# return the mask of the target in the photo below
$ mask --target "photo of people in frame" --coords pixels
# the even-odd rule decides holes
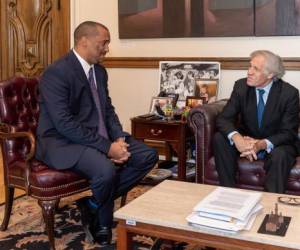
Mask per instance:
[[[167,109],[171,107],[172,107],[173,98],[171,97],[152,97],[150,108],[150,113],[153,114],[159,115],[161,116],[165,116],[166,112]]]
[[[192,108],[193,108],[199,105],[203,105],[204,101],[203,98],[199,97],[192,96],[188,96],[186,100],[186,106]]]
[[[202,98],[203,102],[203,104],[211,103],[217,100],[218,81],[216,80],[206,80],[198,79],[196,81],[195,96]]]
[[[177,106],[181,107],[185,106],[186,102],[186,98],[189,96],[197,96],[196,81],[199,80],[214,80],[214,82],[218,82],[220,75],[220,63],[216,62],[201,62],[165,61],[160,62],[159,75],[159,92],[164,92],[170,94],[178,94],[178,99]]]

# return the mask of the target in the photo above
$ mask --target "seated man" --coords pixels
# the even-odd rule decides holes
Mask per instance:
[[[109,50],[110,36],[108,29],[100,23],[88,21],[82,23],[75,29],[74,36],[75,46],[69,53],[48,67],[43,74],[40,83],[40,111],[39,124],[37,130],[37,141],[36,158],[44,162],[51,167],[55,167],[59,169],[72,169],[87,178],[90,182],[94,200],[85,199],[78,202],[81,212],[82,222],[89,238],[93,238],[102,245],[109,244],[111,240],[111,230],[113,219],[114,200],[125,194],[143,178],[153,167],[158,159],[157,152],[131,137],[128,133],[123,131],[109,96],[107,84],[107,73],[104,67],[98,64]]]
[[[266,171],[265,190],[271,192],[284,193],[287,179],[291,168],[294,164],[297,153],[296,143],[299,123],[299,91],[288,83],[283,81],[281,78],[284,74],[284,67],[281,58],[269,51],[262,50],[253,52],[248,70],[247,78],[238,80],[235,84],[231,96],[222,113],[218,116],[216,125],[219,132],[215,134],[213,145],[216,165],[221,186],[234,187],[237,167],[237,161],[238,157],[245,157],[250,161],[261,159],[264,161],[264,168]]]

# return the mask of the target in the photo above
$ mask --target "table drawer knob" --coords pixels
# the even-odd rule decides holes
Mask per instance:
[[[162,132],[162,131],[160,128],[159,130],[151,129],[150,131],[152,135],[157,136],[161,134]]]

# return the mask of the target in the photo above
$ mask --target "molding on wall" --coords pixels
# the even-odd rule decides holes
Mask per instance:
[[[249,57],[201,57],[203,58],[197,57],[106,57],[103,63],[105,67],[110,68],[159,68],[159,61],[216,61],[221,63],[221,68],[228,70],[244,70],[248,68],[249,62]],[[298,57],[292,58],[290,57],[283,58],[286,70],[300,70],[300,58]]]

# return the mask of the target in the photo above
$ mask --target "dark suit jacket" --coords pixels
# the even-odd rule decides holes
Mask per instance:
[[[235,84],[233,91],[229,100],[223,111],[217,119],[217,128],[226,138],[228,134],[236,130],[242,134],[261,139],[265,138],[269,140],[275,147],[279,145],[294,145],[297,140],[299,121],[299,91],[291,85],[281,80],[274,81],[269,94],[264,110],[261,128],[258,127],[257,114],[257,103],[255,89],[254,87],[249,87],[246,82],[246,78],[238,80]]]
[[[37,137],[36,158],[55,168],[62,169],[73,167],[79,159],[83,151],[88,147],[92,147],[104,153],[108,152],[112,141],[120,137],[129,135],[123,131],[121,125],[112,105],[108,92],[107,83],[107,71],[100,65],[95,65],[95,72],[99,96],[102,109],[103,117],[110,139],[110,141],[98,134],[98,113],[92,95],[87,78],[81,65],[74,53],[71,50],[66,56],[60,59],[48,67],[42,75],[39,87],[40,95],[40,113],[39,122],[37,130]]]

